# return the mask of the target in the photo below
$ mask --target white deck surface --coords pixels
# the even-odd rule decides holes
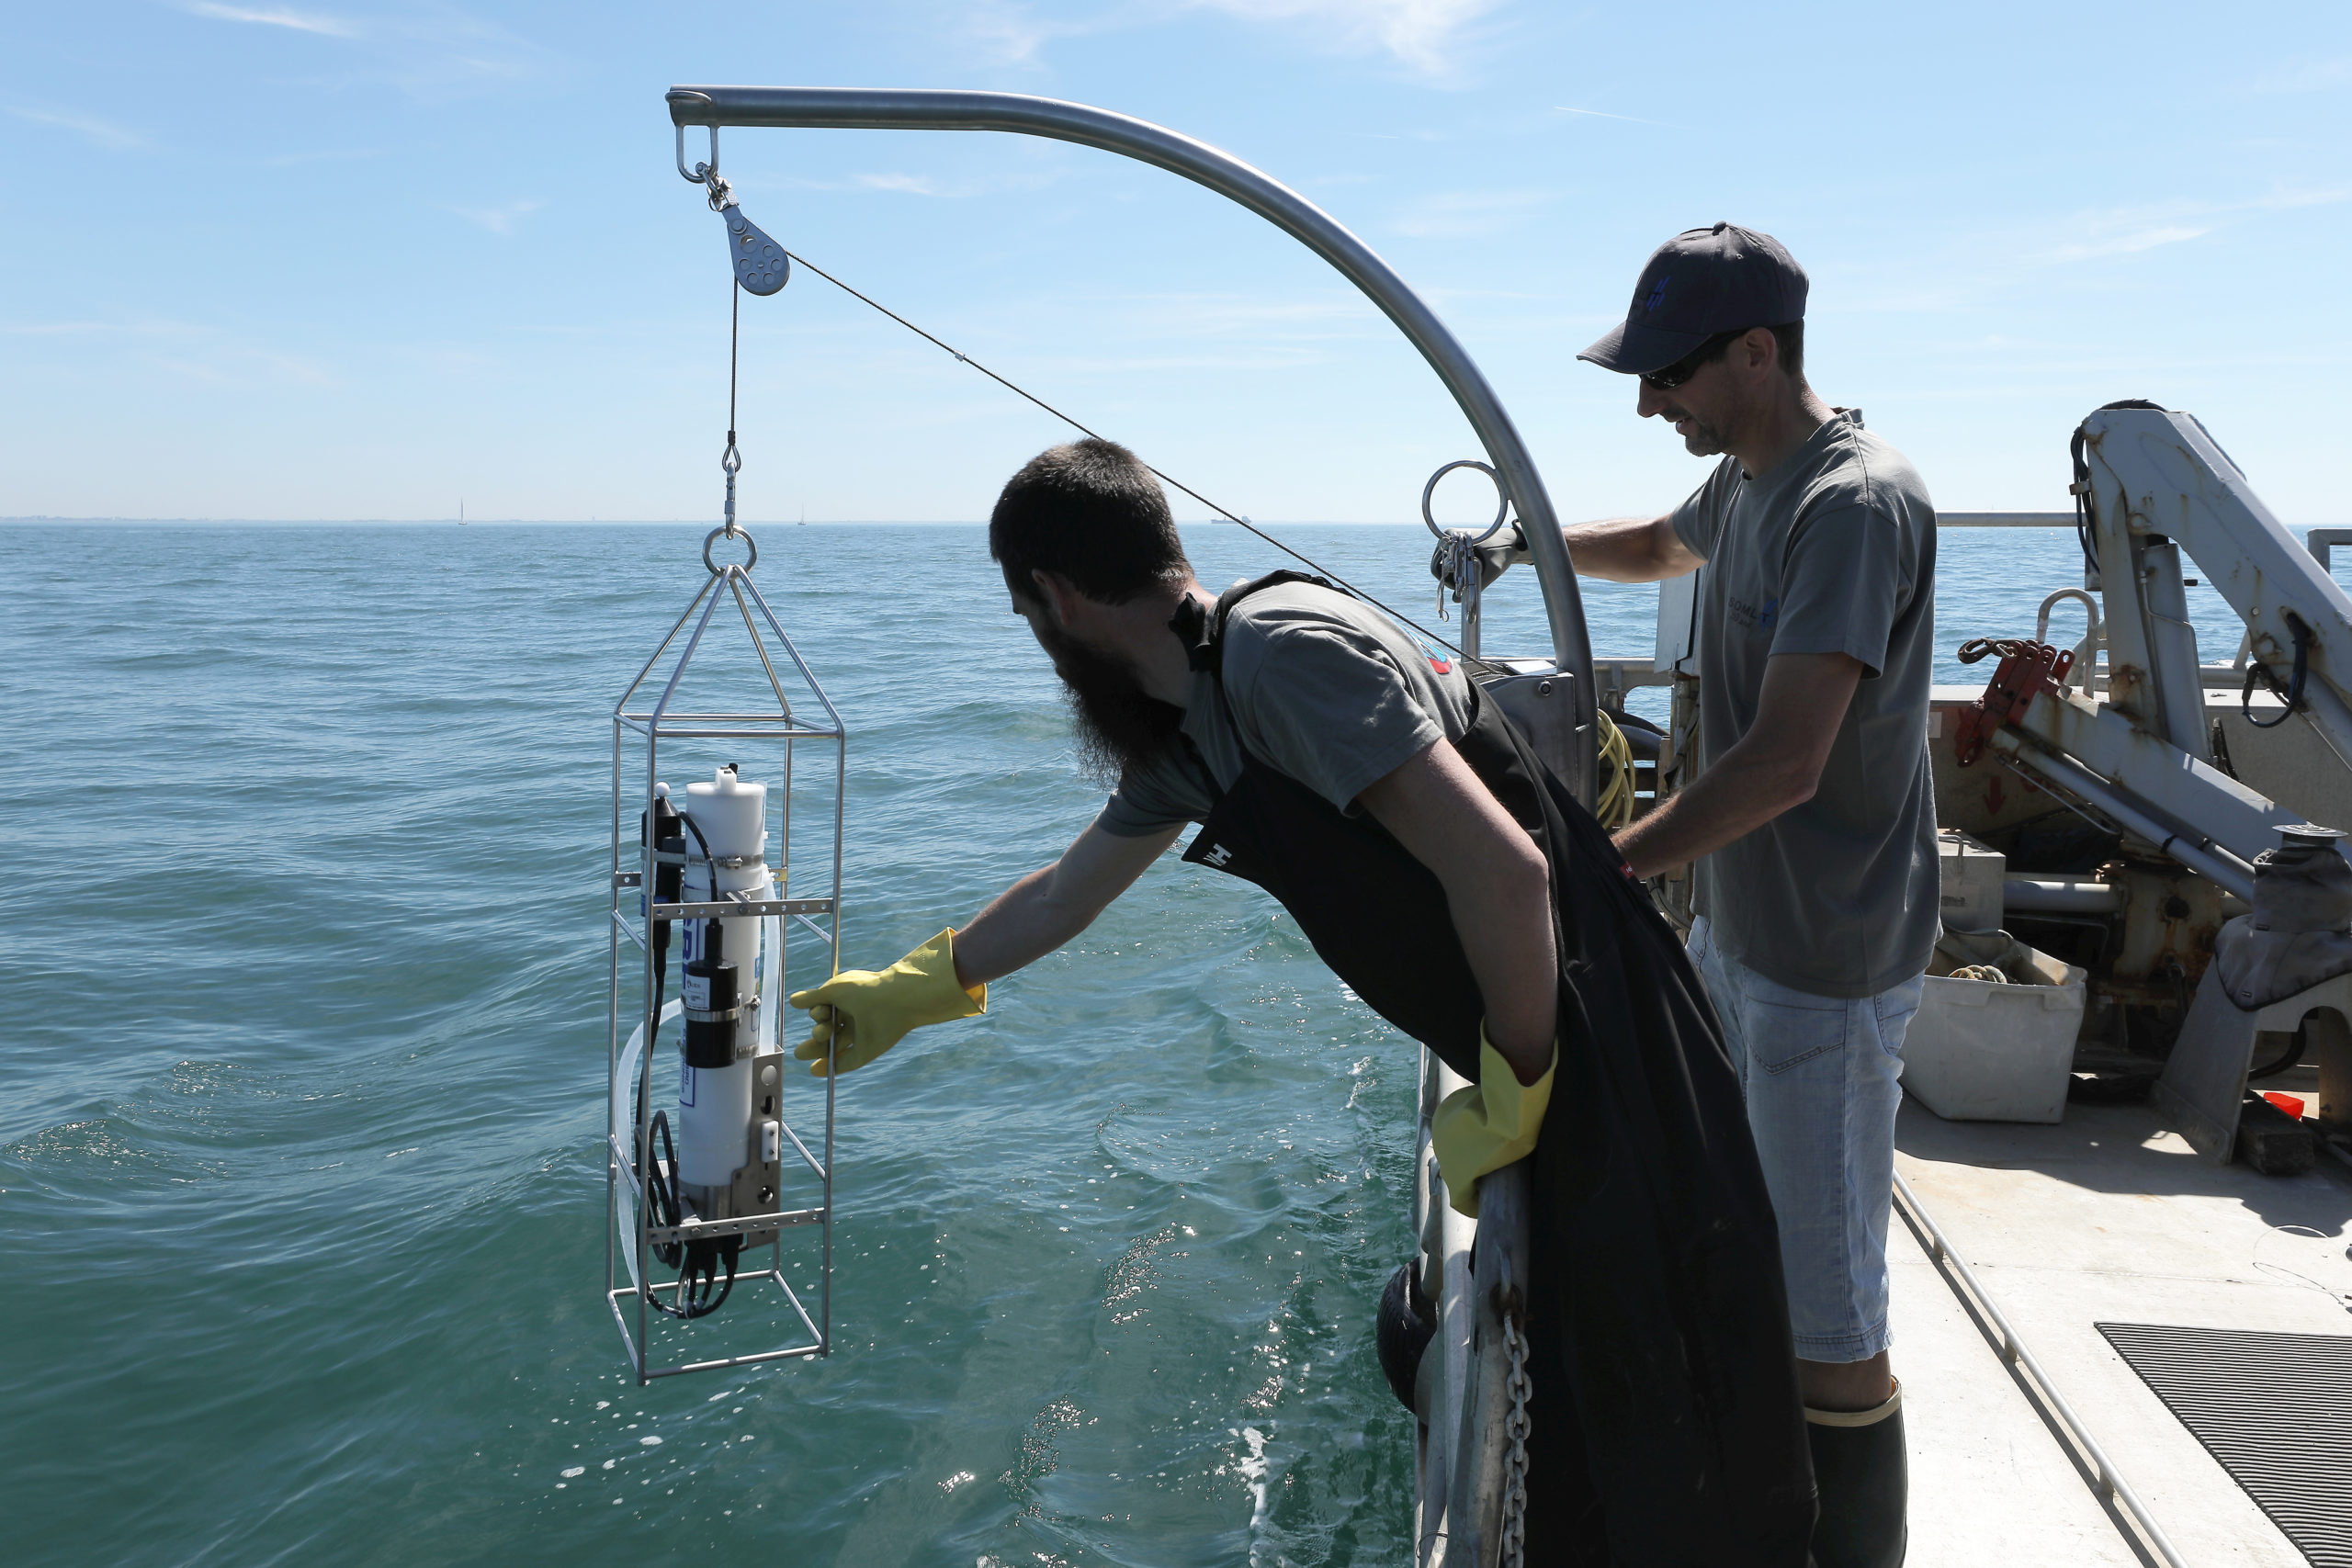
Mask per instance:
[[[2213,1167],[2161,1125],[2151,1107],[2069,1107],[2060,1126],[1946,1122],[1906,1100],[1898,1131],[1898,1169],[2186,1561],[2196,1568],[2303,1568],[2304,1560],[2097,1332],[2099,1320],[2351,1336],[2352,1171],[2323,1156],[2319,1171],[2301,1178],[2266,1178],[2241,1165]],[[1897,1213],[1889,1236],[1896,1373],[1903,1382],[1912,1465],[1912,1568],[2121,1564],[2143,1561]],[[2307,1068],[2259,1086],[2308,1093],[2315,1077]]]

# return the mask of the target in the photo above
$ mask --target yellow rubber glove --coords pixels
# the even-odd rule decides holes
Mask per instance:
[[[1479,1082],[1449,1094],[1431,1116],[1431,1141],[1453,1209],[1474,1219],[1477,1215],[1476,1179],[1525,1156],[1534,1149],[1550,1097],[1557,1058],[1556,1044],[1550,1063],[1535,1084],[1521,1086],[1509,1064],[1487,1040],[1482,1023]]]
[[[787,1000],[810,1013],[812,1032],[795,1050],[796,1059],[811,1062],[811,1076],[826,1076],[829,1039],[836,1072],[851,1071],[876,1059],[914,1027],[986,1013],[986,985],[967,989],[956,983],[951,927],[883,971],[845,971],[816,987],[793,993]]]

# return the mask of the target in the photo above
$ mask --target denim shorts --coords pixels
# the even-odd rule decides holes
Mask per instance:
[[[1694,923],[1688,948],[1721,1018],[1778,1224],[1796,1356],[1807,1360],[1841,1363],[1868,1359],[1890,1346],[1885,1244],[1891,1208],[1894,1122],[1899,1104],[1903,1036],[1922,998],[1920,976],[1868,998],[1839,998],[1797,990],[1769,979],[1719,952],[1703,917]]]

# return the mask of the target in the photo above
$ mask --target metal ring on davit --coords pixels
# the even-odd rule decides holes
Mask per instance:
[[[723,569],[711,560],[711,545],[723,536],[731,536],[742,539],[750,552],[749,558],[738,569],[747,573],[757,564],[757,545],[747,530],[730,524],[712,530],[706,537],[702,550],[703,562],[713,576],[720,575]]]
[[[1474,468],[1487,474],[1496,486],[1498,505],[1493,523],[1470,541],[1473,545],[1483,544],[1499,531],[1507,519],[1510,501],[1497,468],[1484,462],[1465,459],[1448,463],[1436,470],[1425,486],[1421,501],[1421,515],[1429,529],[1440,538],[1447,537],[1450,531],[1437,523],[1433,516],[1431,505],[1435,487],[1447,474],[1458,468]]]

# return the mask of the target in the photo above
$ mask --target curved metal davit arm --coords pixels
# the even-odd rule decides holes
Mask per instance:
[[[1209,145],[1151,123],[1091,107],[1031,96],[967,91],[707,85],[672,87],[667,98],[673,125],[721,127],[993,130],[1046,137],[1114,152],[1177,174],[1232,199],[1301,242],[1358,287],[1405,333],[1448,388],[1484,446],[1521,518],[1544,597],[1555,664],[1573,675],[1581,778],[1571,782],[1583,800],[1592,797],[1594,690],[1589,643],[1579,592],[1555,514],[1532,457],[1491,387],[1458,340],[1393,268],[1329,215],[1261,171]]]

